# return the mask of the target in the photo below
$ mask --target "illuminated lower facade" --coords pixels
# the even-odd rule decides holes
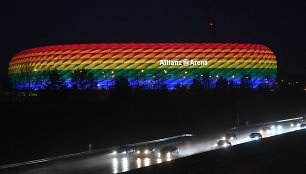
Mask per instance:
[[[207,43],[117,43],[115,44],[85,44],[63,45],[48,46],[29,49],[20,52],[13,57],[9,64],[9,73],[12,87],[16,89],[25,89],[27,85],[32,89],[43,89],[47,79],[42,75],[50,70],[57,70],[62,76],[67,87],[71,87],[71,73],[76,70],[80,70],[85,69],[94,75],[99,89],[113,87],[116,77],[123,77],[127,79],[132,87],[140,86],[149,89],[159,86],[166,87],[171,90],[177,86],[189,86],[193,83],[193,79],[208,77],[210,82],[210,87],[213,87],[218,79],[222,77],[239,85],[243,78],[249,78],[250,84],[252,88],[256,88],[260,83],[265,83],[270,86],[275,82],[277,65],[276,56],[267,46],[256,44]]]

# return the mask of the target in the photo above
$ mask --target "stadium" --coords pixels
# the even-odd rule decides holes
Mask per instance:
[[[209,80],[209,88],[214,87],[218,79],[222,78],[239,85],[245,77],[250,81],[251,88],[255,88],[262,83],[272,86],[275,81],[277,69],[277,63],[275,54],[267,46],[257,44],[219,43],[108,43],[101,44],[79,44],[47,46],[29,49],[19,52],[13,57],[9,63],[9,73],[11,85],[14,89],[27,89],[26,85],[35,90],[43,89],[49,78],[44,75],[48,72],[55,70],[59,72],[68,88],[72,88],[72,82],[71,75],[74,71],[81,70],[85,70],[93,74],[97,85],[97,89],[110,89],[114,84],[116,78],[122,77],[128,80],[132,87],[142,86],[143,88],[150,89],[157,86],[162,86],[173,90],[177,85],[182,86],[190,86],[195,79],[205,78]]]

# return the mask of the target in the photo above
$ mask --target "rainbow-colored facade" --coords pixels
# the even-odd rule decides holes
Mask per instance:
[[[29,73],[32,77],[29,83],[32,89],[39,89],[43,88],[45,80],[39,77],[44,72],[56,69],[60,72],[64,79],[67,86],[71,87],[71,73],[75,70],[86,69],[94,74],[97,80],[97,84],[98,88],[108,88],[112,86],[116,77],[126,77],[132,86],[140,85],[146,88],[152,88],[157,82],[165,86],[169,89],[173,89],[175,85],[191,85],[194,79],[208,74],[211,81],[211,86],[213,86],[218,78],[222,77],[233,81],[239,85],[242,77],[249,76],[252,87],[256,88],[258,84],[264,82],[270,85],[275,82],[277,65],[276,56],[267,46],[256,44],[208,43],[114,43],[112,44],[84,44],[62,45],[48,46],[29,49],[20,52],[13,57],[9,64],[9,74],[13,88],[18,89],[24,89],[24,84],[26,80],[22,74],[26,68],[33,72]],[[205,64],[186,64],[185,61],[196,62],[196,60]]]

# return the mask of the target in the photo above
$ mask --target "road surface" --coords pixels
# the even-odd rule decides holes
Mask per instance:
[[[0,166],[0,173],[11,174],[71,174],[83,174],[87,173],[94,174],[99,174],[103,173],[108,174],[125,172],[131,170],[156,164],[163,163],[171,163],[172,160],[216,149],[215,145],[227,132],[235,133],[238,138],[230,141],[233,145],[244,143],[251,143],[256,140],[249,138],[250,133],[259,132],[263,135],[263,138],[267,138],[280,135],[288,132],[297,131],[304,128],[299,124],[291,124],[298,120],[302,121],[302,117],[291,119],[253,125],[243,127],[233,128],[222,133],[212,133],[208,136],[193,136],[188,134],[139,143],[128,145],[130,146],[137,147],[147,145],[155,148],[154,152],[147,154],[137,154],[136,152],[129,154],[114,154],[113,152],[116,147],[89,152],[85,152],[43,159],[8,165]],[[168,145],[175,146],[179,148],[179,153],[177,154],[164,155],[160,156],[159,151],[161,148]],[[269,128],[270,131],[262,132],[262,128]]]

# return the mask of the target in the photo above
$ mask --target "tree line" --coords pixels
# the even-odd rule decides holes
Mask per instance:
[[[162,79],[155,78],[151,80],[155,83],[148,88],[143,83],[139,83],[140,79],[138,77],[137,80],[139,81],[132,86],[128,80],[128,79],[123,76],[118,76],[110,80],[114,83],[103,87],[98,83],[98,79],[92,71],[85,69],[74,70],[69,73],[64,73],[65,75],[60,71],[54,68],[53,70],[41,72],[37,72],[34,70],[26,70],[20,73],[21,75],[12,82],[12,84],[18,84],[20,89],[27,90],[65,90],[69,89],[76,90],[96,90],[105,88],[110,89],[114,89],[125,90],[135,88],[139,89],[168,90],[168,86],[162,82]],[[179,83],[174,86],[174,90],[191,89],[189,90],[212,89],[250,89],[254,88],[250,75],[245,75],[239,79],[239,83],[235,82],[234,79],[228,79],[221,76],[215,79],[211,78],[210,74],[201,74],[201,76],[196,76],[189,85],[184,85]],[[267,89],[271,88],[271,84],[263,79],[257,86],[258,89]],[[17,87],[11,86],[15,89]]]

